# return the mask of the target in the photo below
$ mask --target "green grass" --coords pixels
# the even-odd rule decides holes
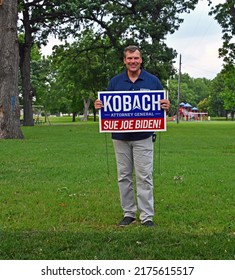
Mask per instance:
[[[52,119],[52,126],[40,125],[33,127],[21,127],[25,136],[25,140],[1,140],[0,197],[1,210],[0,219],[0,259],[136,259],[214,259],[235,260],[235,204],[235,174],[234,170],[235,148],[235,122],[217,121],[192,123],[168,123],[168,131],[162,133],[155,144],[154,181],[155,183],[155,204],[156,214],[154,220],[158,226],[153,229],[145,228],[138,223],[123,229],[116,226],[122,217],[119,200],[119,194],[116,179],[116,164],[110,134],[98,134],[98,123],[89,122],[85,123],[79,122],[72,125],[63,119],[60,126],[57,118],[57,123]]]

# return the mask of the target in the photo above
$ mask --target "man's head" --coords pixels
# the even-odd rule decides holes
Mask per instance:
[[[127,46],[124,50],[124,59],[126,57],[127,53],[133,53],[137,51],[139,52],[141,59],[142,57],[141,52],[139,48],[140,47],[138,47],[134,45],[131,45]]]
[[[140,49],[136,46],[130,45],[124,49],[124,63],[126,66],[128,72],[134,74],[134,73],[138,74],[140,72],[140,68],[142,63],[142,57]]]

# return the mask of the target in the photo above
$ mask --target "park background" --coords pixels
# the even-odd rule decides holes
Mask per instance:
[[[209,54],[217,52],[223,62],[219,70],[211,69],[214,77],[196,76],[184,72],[187,54],[201,54],[198,47],[205,44],[201,41],[183,40],[182,65],[175,63],[181,50],[168,45],[169,36],[177,32],[184,20],[184,15],[189,14],[202,0],[185,1],[179,0],[169,1],[147,0],[129,1],[71,0],[67,1],[29,0],[2,0],[0,4],[0,34],[4,40],[0,40],[0,147],[1,154],[0,191],[1,212],[0,217],[0,258],[8,260],[21,259],[217,259],[234,260],[234,120],[235,102],[234,96],[235,80],[233,33],[235,26],[234,0],[218,1],[202,1],[208,3],[210,16],[221,26],[221,46],[207,44],[208,56],[203,56],[209,65]],[[121,230],[116,225],[122,216],[116,179],[116,168],[110,134],[98,134],[98,118],[93,106],[98,91],[105,89],[110,78],[124,69],[122,60],[123,48],[129,44],[138,44],[143,51],[144,68],[160,78],[171,102],[167,132],[158,133],[155,145],[155,164],[154,168],[156,219],[157,228],[150,231],[139,224]],[[211,117],[205,121],[174,121],[180,102],[189,103]],[[51,35],[63,42],[55,46],[49,56],[43,56],[42,46],[47,44]],[[196,69],[201,67],[197,63],[191,59]],[[189,42],[193,42],[194,50],[189,48]],[[189,33],[195,33],[196,25]],[[205,23],[202,28],[209,30]]]

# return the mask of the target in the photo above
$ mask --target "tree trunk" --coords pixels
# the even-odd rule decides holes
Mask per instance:
[[[83,116],[81,120],[83,121],[87,121],[88,119],[88,112],[91,100],[90,99],[89,97],[86,101],[84,98],[83,102],[84,100],[84,111]]]
[[[26,126],[32,126],[34,125],[32,104],[33,92],[30,82],[30,58],[32,43],[32,33],[30,25],[29,14],[29,13],[26,6],[25,9],[23,13],[23,20],[25,31],[25,42],[20,44],[20,64],[21,82],[23,94],[23,102],[24,116],[23,125]]]
[[[20,48],[23,48],[20,52],[21,57],[20,60],[20,65],[21,81],[23,96],[23,108],[24,114],[23,125],[26,126],[32,126],[34,125],[33,114],[32,104],[33,92],[30,85],[30,47],[29,47],[24,43],[25,44],[20,44]]]
[[[7,0],[9,1],[4,1],[0,7],[0,33],[1,37],[0,44],[0,139],[23,139],[23,134],[20,128],[20,112],[18,92],[18,78],[19,56],[18,42],[17,31],[17,24],[18,2],[15,0]]]
[[[76,118],[77,114],[78,113],[74,112],[72,114],[72,122],[76,122]]]

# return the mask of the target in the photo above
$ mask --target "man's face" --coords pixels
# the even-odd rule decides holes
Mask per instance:
[[[131,72],[138,72],[140,68],[142,63],[142,59],[139,51],[137,50],[134,52],[126,52],[126,56],[124,58],[124,64],[125,64],[128,71]]]

